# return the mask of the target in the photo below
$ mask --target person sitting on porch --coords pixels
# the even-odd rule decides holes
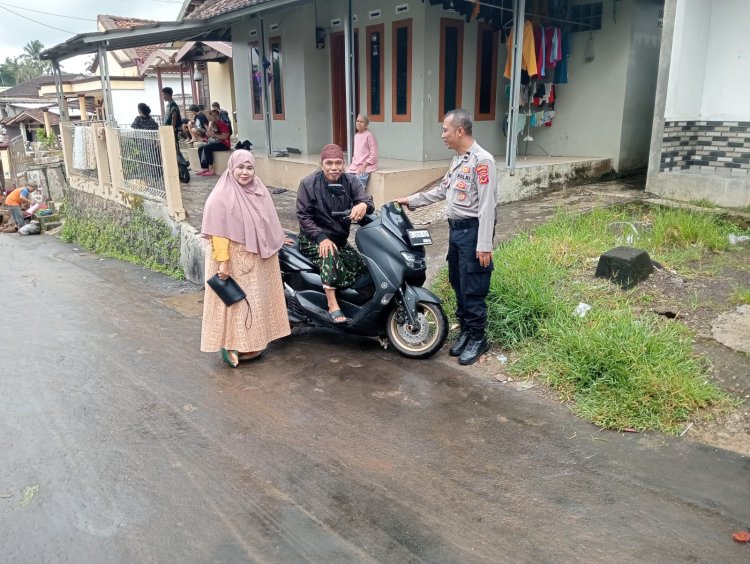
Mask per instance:
[[[219,151],[229,151],[231,147],[229,127],[220,118],[219,111],[214,109],[210,114],[210,120],[207,133],[207,144],[199,149],[199,153],[202,169],[197,175],[204,176],[214,176],[214,152]]]
[[[228,127],[230,135],[231,136],[233,132],[232,123],[229,113],[225,110],[223,110],[218,102],[213,102],[211,106],[212,107],[212,111],[215,110],[219,112],[219,117],[221,121],[225,123]]]
[[[209,122],[209,118],[205,114],[203,110],[203,106],[193,104],[188,108],[193,114],[193,119],[189,120],[187,125],[189,134],[190,136],[188,142],[190,144],[205,143],[207,138],[207,131]]]
[[[373,197],[367,195],[364,185],[352,174],[344,173],[343,151],[339,145],[329,144],[324,147],[320,157],[321,169],[303,178],[299,186],[297,200],[297,215],[300,225],[299,245],[300,251],[318,267],[328,303],[329,316],[334,323],[342,323],[347,321],[337,302],[336,289],[350,287],[366,270],[364,259],[347,241],[350,230],[350,221],[359,221],[365,214],[374,212]],[[334,217],[331,212],[351,210],[348,217]]]
[[[25,225],[22,208],[28,207],[32,205],[31,194],[35,191],[37,187],[35,183],[29,183],[28,187],[21,187],[14,190],[6,197],[5,202],[6,207],[8,208],[14,221],[19,229]]]
[[[132,129],[151,130],[158,130],[159,126],[155,120],[151,116],[151,109],[146,103],[138,103],[138,115],[133,122],[131,126]]]
[[[372,132],[368,129],[370,118],[365,114],[358,114],[356,121],[356,128],[357,132],[354,137],[354,148],[350,165],[346,172],[355,174],[366,188],[371,173],[377,170],[378,154],[378,146],[375,138]]]

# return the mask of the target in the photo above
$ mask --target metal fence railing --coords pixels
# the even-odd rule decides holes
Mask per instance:
[[[163,164],[158,130],[149,130],[135,129],[120,126],[113,129],[120,146],[120,153],[123,175],[123,186],[117,187],[126,192],[144,197],[161,201],[166,200]]]
[[[23,136],[17,136],[10,141],[8,151],[12,178],[16,179],[26,171],[28,159],[27,152],[27,143]]]
[[[70,145],[72,148],[72,153],[70,174],[82,177],[98,183],[99,180],[96,159],[95,146],[95,125],[101,125],[102,122],[87,121],[83,122],[60,123],[61,135],[70,140]]]

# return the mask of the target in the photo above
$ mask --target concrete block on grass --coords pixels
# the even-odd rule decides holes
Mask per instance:
[[[595,276],[612,280],[624,289],[628,289],[647,279],[653,271],[653,267],[650,257],[646,251],[630,247],[616,247],[601,255],[596,269]]]

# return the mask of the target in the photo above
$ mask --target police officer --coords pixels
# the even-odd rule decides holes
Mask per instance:
[[[457,153],[440,185],[428,191],[394,200],[412,209],[447,199],[447,211],[450,230],[448,255],[449,279],[456,295],[457,303],[456,314],[461,326],[460,335],[448,353],[452,356],[459,356],[458,364],[471,365],[490,348],[485,333],[487,317],[486,297],[489,292],[491,273],[493,269],[492,255],[495,220],[497,173],[494,157],[473,140],[471,115],[464,108],[447,112],[442,125],[442,138],[446,146]]]

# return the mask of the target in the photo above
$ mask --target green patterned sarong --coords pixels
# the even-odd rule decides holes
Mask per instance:
[[[319,244],[300,234],[299,239],[299,250],[318,267],[323,284],[335,288],[348,288],[361,276],[366,272],[367,268],[362,256],[347,242],[343,248],[339,247],[337,251],[326,258],[319,257]]]

